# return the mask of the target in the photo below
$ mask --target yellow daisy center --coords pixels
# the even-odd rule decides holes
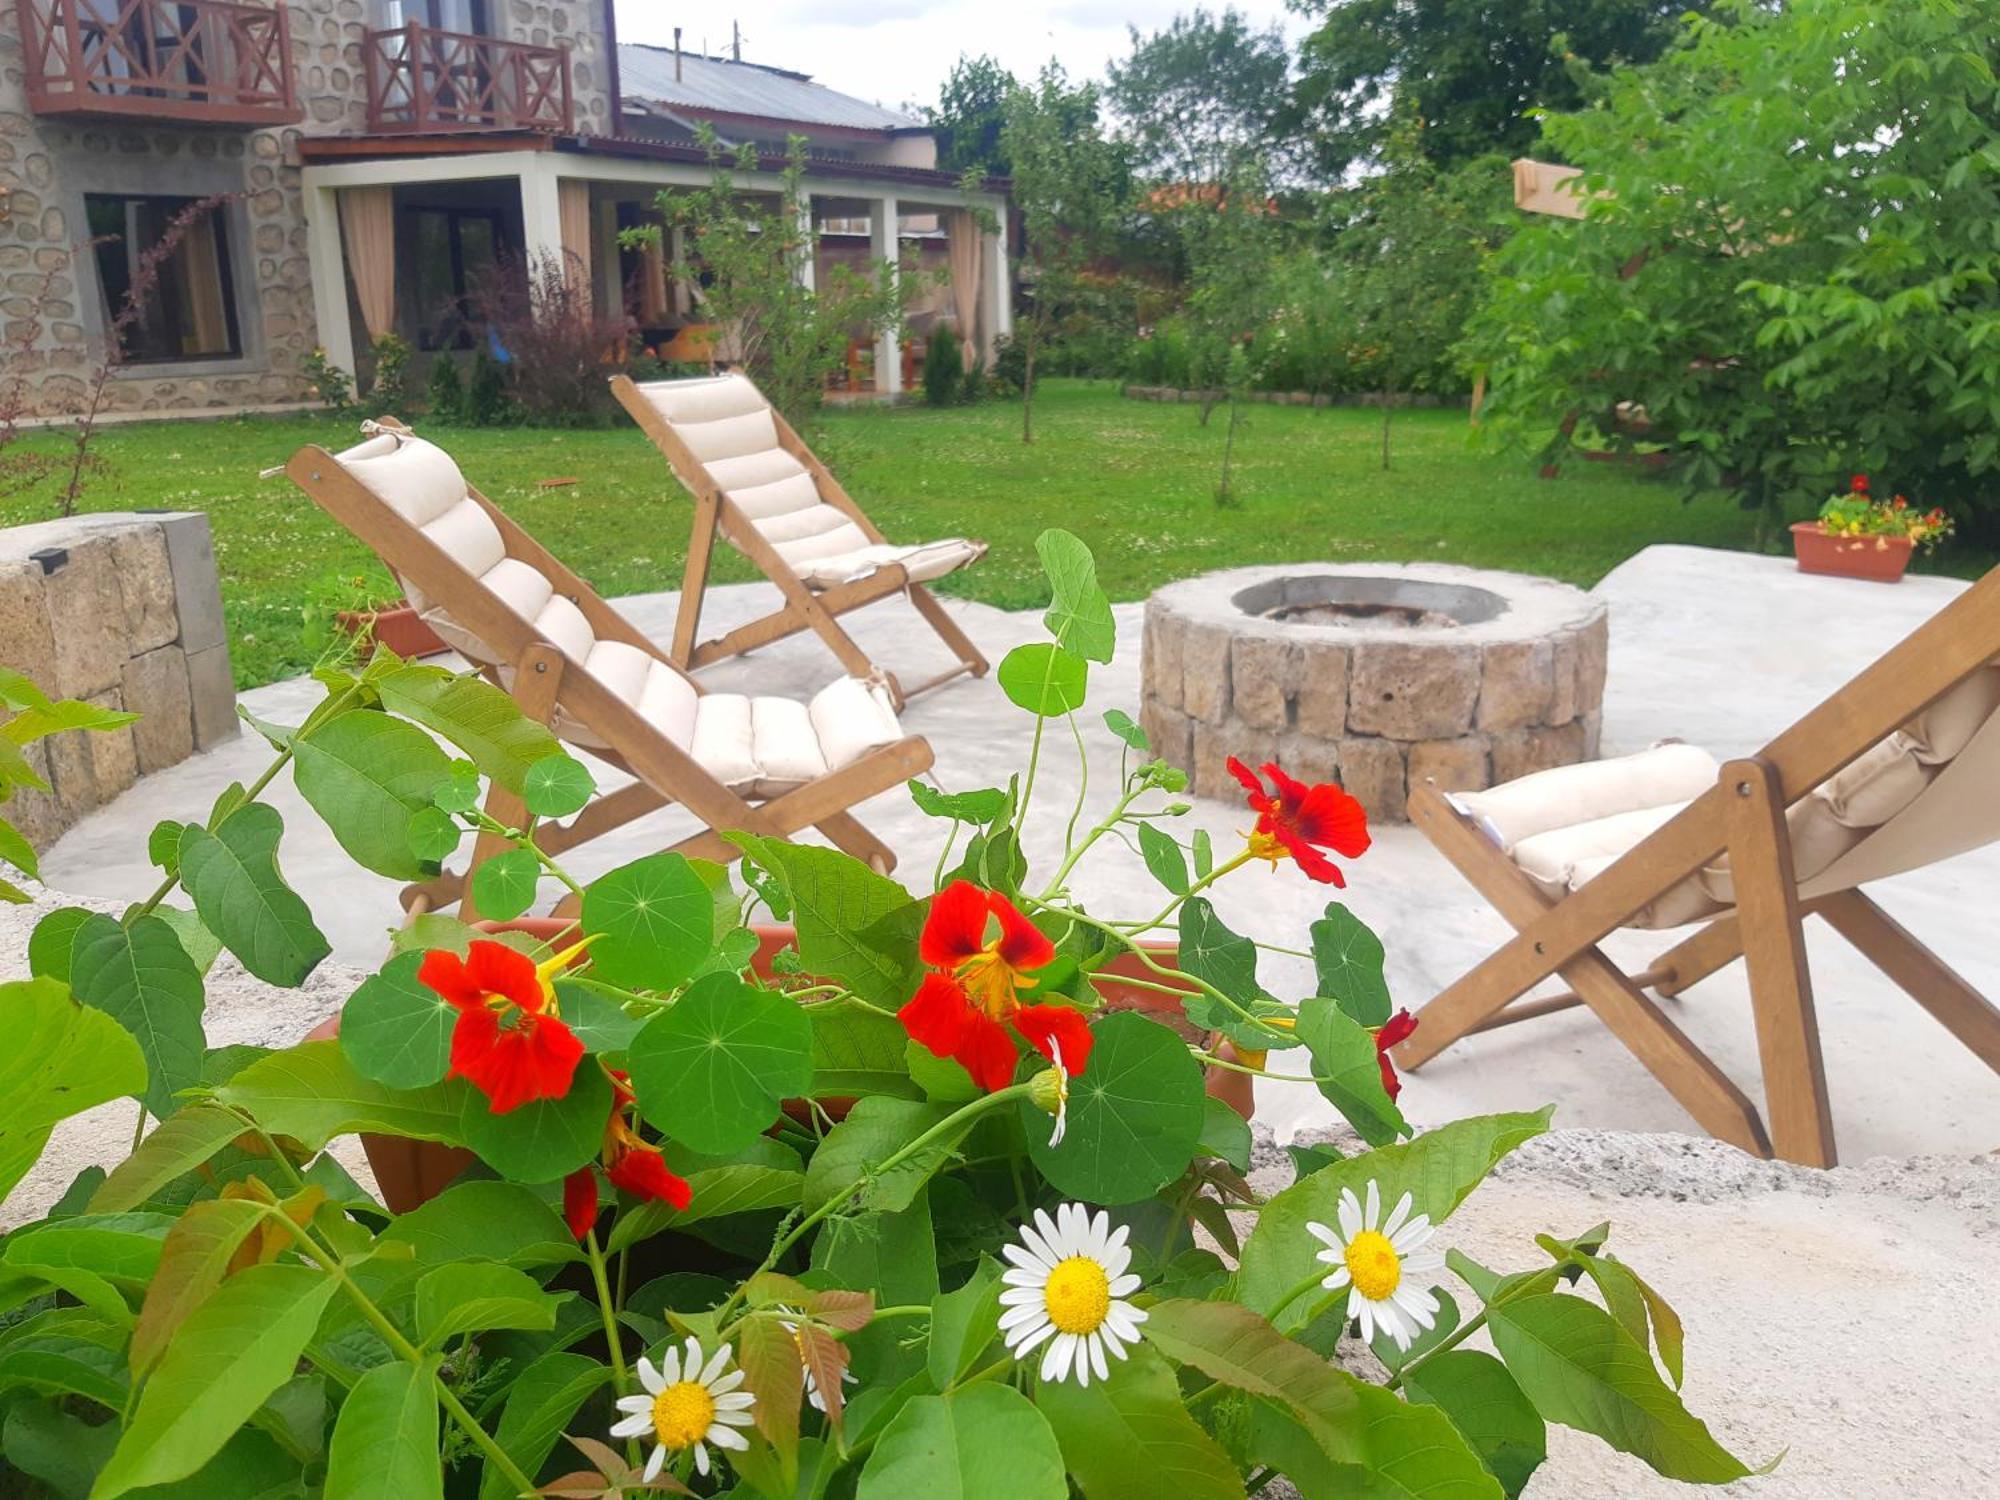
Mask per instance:
[[[1044,1292],[1045,1305],[1050,1320],[1063,1334],[1084,1335],[1096,1331],[1105,1320],[1111,1301],[1109,1280],[1100,1263],[1086,1256],[1073,1256],[1059,1263],[1050,1273]]]
[[[1378,1231],[1366,1230],[1353,1237],[1345,1248],[1344,1259],[1354,1284],[1364,1297],[1372,1301],[1383,1301],[1396,1290],[1401,1280],[1401,1259],[1390,1240]]]
[[[716,1407],[713,1397],[699,1382],[685,1380],[665,1386],[653,1399],[652,1422],[659,1442],[668,1449],[685,1450],[701,1440],[715,1419]]]

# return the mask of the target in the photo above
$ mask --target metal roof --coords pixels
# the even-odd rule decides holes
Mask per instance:
[[[808,75],[750,63],[683,52],[677,57],[672,48],[621,42],[618,47],[620,90],[624,100],[803,124],[892,132],[922,127],[920,122],[904,114],[862,101],[813,82]]]

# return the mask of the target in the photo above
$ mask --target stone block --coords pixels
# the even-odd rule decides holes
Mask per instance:
[[[45,850],[68,828],[69,820],[56,793],[21,789],[0,809],[0,813],[18,830],[37,851]],[[37,741],[23,748],[23,756],[32,772],[46,784],[53,786],[46,741]]]
[[[1295,727],[1303,734],[1335,741],[1346,732],[1348,713],[1350,654],[1344,647],[1313,643],[1302,647],[1296,698]]]
[[[1492,643],[1483,650],[1477,725],[1484,730],[1515,729],[1545,722],[1554,693],[1553,650],[1548,641]]]
[[[133,784],[137,776],[136,750],[132,729],[128,726],[108,731],[76,730],[50,736],[41,742],[46,748],[49,768],[48,779],[67,822],[72,822],[106,803]],[[115,710],[121,707],[120,692],[114,690],[89,697],[89,701],[98,706]]]
[[[1186,620],[1166,609],[1150,605],[1144,610],[1144,630],[1142,640],[1142,677],[1144,697],[1177,709],[1182,706],[1182,651],[1186,628]]]
[[[1183,769],[1189,769],[1193,763],[1192,734],[1193,720],[1176,708],[1147,696],[1142,703],[1140,722],[1150,741],[1153,755]]]
[[[1408,742],[1459,737],[1471,728],[1481,682],[1480,655],[1476,648],[1372,641],[1353,647],[1349,683],[1347,726],[1350,733],[1377,735]]]
[[[1577,637],[1576,704],[1579,715],[1601,709],[1608,671],[1608,617],[1601,614],[1583,628]]]
[[[1212,725],[1221,724],[1228,716],[1231,690],[1229,672],[1231,649],[1231,634],[1223,629],[1190,624],[1186,630],[1182,648],[1183,673],[1182,706],[1189,714]]]
[[[123,672],[122,695],[125,708],[142,716],[132,729],[139,771],[146,774],[176,764],[190,755],[194,747],[191,700],[186,658],[179,646],[165,645],[128,660]]]
[[[56,661],[54,640],[45,597],[43,575],[39,564],[25,561],[16,563],[0,563],[0,664],[27,676],[45,691],[56,691]]]
[[[54,682],[41,684],[51,695],[91,699],[117,688],[128,653],[125,643],[125,609],[112,537],[89,534],[67,544],[65,559],[46,574],[43,583],[54,642]]]
[[[1549,725],[1564,725],[1575,717],[1579,709],[1577,693],[1578,660],[1579,652],[1577,634],[1566,632],[1554,638],[1551,644],[1552,658],[1552,694],[1545,721]]]
[[[1240,798],[1243,789],[1227,768],[1227,760],[1233,756],[1253,768],[1277,758],[1278,739],[1272,732],[1253,728],[1235,720],[1219,725],[1196,720],[1193,725],[1192,786],[1197,795],[1226,801]]]
[[[166,539],[162,528],[147,526],[116,532],[110,537],[125,611],[126,650],[134,657],[174,642],[179,636],[177,601]]]
[[[1341,740],[1338,749],[1341,786],[1361,804],[1371,822],[1398,822],[1405,821],[1407,792],[1402,747],[1390,740],[1368,737]]]
[[[233,676],[226,643],[202,650],[186,652],[186,666],[189,683],[192,726],[195,748],[206,750],[234,738],[242,727],[237,715]]]
[[[1337,742],[1302,733],[1289,733],[1279,738],[1277,762],[1289,775],[1308,784],[1337,783],[1341,780]]]
[[[1490,743],[1484,735],[1472,735],[1453,740],[1422,742],[1409,747],[1407,755],[1407,776],[1411,791],[1428,780],[1434,782],[1442,791],[1481,791],[1491,784]]]
[[[160,517],[170,563],[179,628],[179,645],[191,655],[209,648],[226,645],[227,633],[219,594],[219,581],[208,518],[203,512],[187,512]]]
[[[1559,766],[1575,764],[1585,758],[1586,733],[1583,721],[1574,719],[1562,725],[1504,731],[1491,736],[1492,777],[1494,784],[1504,784],[1525,775]]]
[[[1250,726],[1279,732],[1289,726],[1290,702],[1296,690],[1300,650],[1290,643],[1241,635],[1233,643],[1231,657],[1231,700],[1235,714]]]

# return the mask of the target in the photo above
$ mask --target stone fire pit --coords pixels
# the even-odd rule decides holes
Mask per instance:
[[[1142,718],[1159,754],[1189,772],[1199,795],[1233,799],[1240,790],[1224,768],[1230,754],[1253,766],[1273,758],[1304,781],[1341,781],[1376,821],[1403,821],[1409,787],[1428,777],[1447,790],[1476,790],[1537,770],[1596,757],[1608,642],[1605,604],[1570,586],[1531,576],[1450,566],[1325,563],[1237,568],[1170,585],[1151,596],[1145,608]]]

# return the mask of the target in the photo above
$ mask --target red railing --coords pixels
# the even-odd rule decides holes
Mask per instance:
[[[294,88],[287,8],[217,0],[16,0],[30,109],[41,114],[132,116],[200,123],[259,125],[287,123],[301,119]]]
[[[444,31],[412,23],[398,29],[368,33],[365,46],[368,130],[372,133],[424,133],[495,129],[528,129],[566,132],[572,129],[573,107],[568,50],[531,45],[492,37]]]

